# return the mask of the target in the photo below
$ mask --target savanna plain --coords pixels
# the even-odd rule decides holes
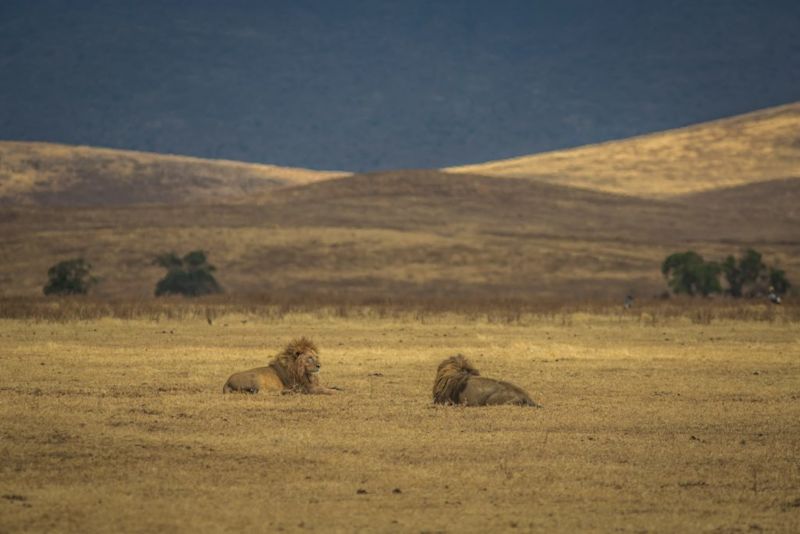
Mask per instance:
[[[379,532],[644,531],[791,532],[800,528],[800,333],[797,308],[748,305],[721,310],[710,304],[673,310],[638,303],[631,311],[618,308],[492,314],[355,308],[282,311],[209,308],[172,313],[152,312],[79,318],[27,314],[0,319],[0,531],[128,532],[305,531]],[[320,346],[323,383],[343,388],[337,396],[221,394],[223,383],[232,372],[263,365],[291,339],[305,334]],[[431,387],[438,362],[460,351],[486,376],[506,379],[527,389],[544,408],[501,407],[471,408],[432,405]]]

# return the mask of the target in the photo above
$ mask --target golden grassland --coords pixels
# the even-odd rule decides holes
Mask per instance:
[[[106,532],[111,531],[421,531],[425,532],[548,531],[795,531],[800,521],[800,345],[797,310],[791,307],[649,304],[625,312],[618,308],[473,310],[472,314],[378,307],[283,309],[203,301],[142,304],[101,304],[85,299],[30,302],[4,301],[0,336],[0,531]],[[230,373],[263,364],[293,336],[310,335],[321,348],[324,383],[345,389],[337,396],[223,396],[220,388]],[[458,351],[468,355],[485,376],[502,377],[528,389],[544,410],[513,407],[469,408],[432,406],[430,391],[437,362]]]
[[[460,293],[466,298],[492,294],[549,296],[582,294],[586,297],[623,297],[627,291],[650,295],[666,288],[658,267],[670,249],[656,245],[643,245],[633,250],[620,245],[579,240],[559,242],[546,239],[511,240],[470,234],[443,236],[429,233],[376,229],[322,228],[171,228],[167,234],[155,226],[131,230],[102,228],[85,232],[77,229],[38,232],[24,231],[0,244],[5,256],[5,272],[0,274],[0,292],[19,295],[41,295],[48,268],[66,257],[82,256],[90,260],[101,281],[92,292],[101,296],[150,296],[165,270],[151,264],[157,252],[176,250],[184,253],[196,247],[210,251],[210,260],[218,269],[216,276],[227,292],[238,295],[251,293],[293,295],[313,293],[335,294],[344,300],[361,295],[416,294],[421,300],[447,293],[456,298]],[[789,260],[782,248],[767,250]],[[722,254],[731,248],[716,247]]]
[[[729,118],[622,140],[539,154],[477,164],[448,167],[446,171],[505,177],[525,178],[609,192],[652,198],[660,198],[746,184],[800,176],[800,141],[797,136],[800,126],[800,102]]]
[[[518,297],[582,299],[622,299],[628,292],[640,297],[654,297],[668,288],[659,268],[667,254],[692,248],[710,259],[722,260],[729,254],[741,255],[742,245],[700,243],[671,245],[660,243],[620,243],[582,239],[535,237],[497,237],[468,232],[447,236],[429,233],[376,229],[324,228],[172,228],[166,235],[157,226],[127,231],[123,229],[71,230],[23,233],[0,245],[5,254],[5,272],[0,274],[0,294],[33,296],[41,293],[49,267],[66,258],[80,256],[87,258],[102,281],[91,291],[101,297],[151,296],[156,283],[166,272],[151,262],[156,253],[174,250],[184,253],[199,247],[210,252],[209,259],[217,268],[216,277],[228,293],[238,296],[249,294],[291,296],[325,295],[344,301],[393,295],[413,296],[422,301],[448,296],[457,300]],[[772,244],[757,247],[769,264],[784,268],[793,282],[800,271],[800,256],[795,255],[796,246]]]
[[[216,160],[133,151],[37,142],[6,142],[0,142],[0,202],[76,205],[125,204],[147,202],[209,202],[220,198],[264,192],[272,187],[303,184],[348,174],[336,171],[324,171],[222,160]]]

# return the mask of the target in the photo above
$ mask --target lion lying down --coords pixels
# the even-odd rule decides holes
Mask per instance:
[[[527,392],[515,385],[504,381],[481,377],[477,371],[463,355],[456,355],[446,359],[439,364],[433,388],[433,399],[436,404],[463,404],[469,406],[477,406],[511,404],[527,406],[542,407],[531,399]]]
[[[318,375],[320,368],[320,363],[317,348],[313,342],[305,337],[301,337],[290,342],[281,353],[274,358],[267,366],[236,373],[229,377],[223,388],[223,393],[237,392],[248,393],[257,393],[261,391],[272,392],[298,392],[312,394],[333,394],[339,388],[330,388],[320,385]]]

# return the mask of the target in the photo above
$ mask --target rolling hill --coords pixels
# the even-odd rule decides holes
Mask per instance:
[[[295,185],[342,175],[346,173],[283,167],[129,151],[33,142],[0,142],[0,204],[28,204],[74,206],[91,206],[149,203],[170,203],[218,202],[227,198],[264,192],[276,186]]]
[[[80,256],[91,262],[102,282],[94,292],[105,297],[148,297],[164,271],[151,264],[156,253],[206,249],[228,294],[265,295],[279,299],[321,299],[339,303],[380,299],[459,302],[498,299],[620,299],[630,291],[638,296],[655,296],[666,288],[659,266],[668,253],[692,249],[717,261],[752,246],[764,254],[764,260],[785,270],[790,280],[800,280],[800,184],[795,123],[800,106],[792,105],[680,130],[532,158],[551,163],[551,174],[490,175],[438,170],[413,169],[349,175],[54,145],[2,144],[0,168],[18,173],[0,181],[5,204],[0,212],[0,295],[39,295],[49,267],[60,260]],[[614,168],[620,171],[618,182],[610,180]]]
[[[683,194],[788,178],[800,178],[800,103],[794,103],[721,120],[617,141],[478,164],[446,168],[448,172],[478,174],[490,176],[521,178],[642,197],[665,198]]]
[[[720,259],[752,246],[763,252],[767,263],[780,266],[795,281],[800,271],[799,211],[776,212],[772,204],[752,205],[750,198],[797,193],[784,181],[759,183],[728,190],[719,198],[705,192],[671,200],[652,200],[523,180],[423,171],[400,171],[352,176],[277,189],[246,202],[219,204],[140,205],[109,207],[13,207],[0,216],[0,253],[5,260],[0,278],[1,295],[38,295],[48,267],[58,260],[81,255],[91,261],[103,281],[95,292],[100,295],[148,297],[164,272],[150,263],[157,252],[205,249],[218,269],[218,279],[232,295],[265,295],[279,299],[316,298],[336,302],[381,299],[458,302],[497,299],[621,299],[628,291],[640,296],[656,296],[665,286],[658,267],[668,253],[692,248],[711,259]]]

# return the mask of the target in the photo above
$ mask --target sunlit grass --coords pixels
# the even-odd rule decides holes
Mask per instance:
[[[666,197],[756,182],[800,176],[800,146],[796,141],[796,133],[800,127],[800,104],[794,103],[727,119],[611,142],[497,161],[452,167],[446,170],[453,172],[543,180],[560,184],[645,197]]]
[[[348,174],[347,173],[208,159],[134,151],[36,142],[22,142],[2,141],[0,145],[0,199],[34,202],[49,195],[62,195],[68,199],[67,204],[79,204],[127,203],[118,191],[135,192],[137,198],[149,191],[154,195],[149,201],[208,201],[249,192],[261,192],[276,184],[301,184]],[[86,193],[95,193],[96,199]]]
[[[702,307],[711,320],[697,320],[689,308],[668,303],[626,312],[604,308],[523,310],[510,308],[471,313],[367,306],[281,309],[273,304],[182,301],[108,304],[70,300],[17,311],[18,319],[0,319],[0,433],[3,455],[0,468],[0,531],[215,531],[232,529],[373,531],[638,530],[790,530],[797,522],[800,474],[797,469],[800,353],[795,325],[778,310],[772,319],[753,308]],[[287,340],[300,334],[314,338],[321,350],[323,382],[345,390],[333,397],[221,395],[221,386],[230,373],[265,363]],[[485,376],[508,379],[526,388],[545,409],[436,407],[429,398],[437,362],[458,351],[467,355]]]

